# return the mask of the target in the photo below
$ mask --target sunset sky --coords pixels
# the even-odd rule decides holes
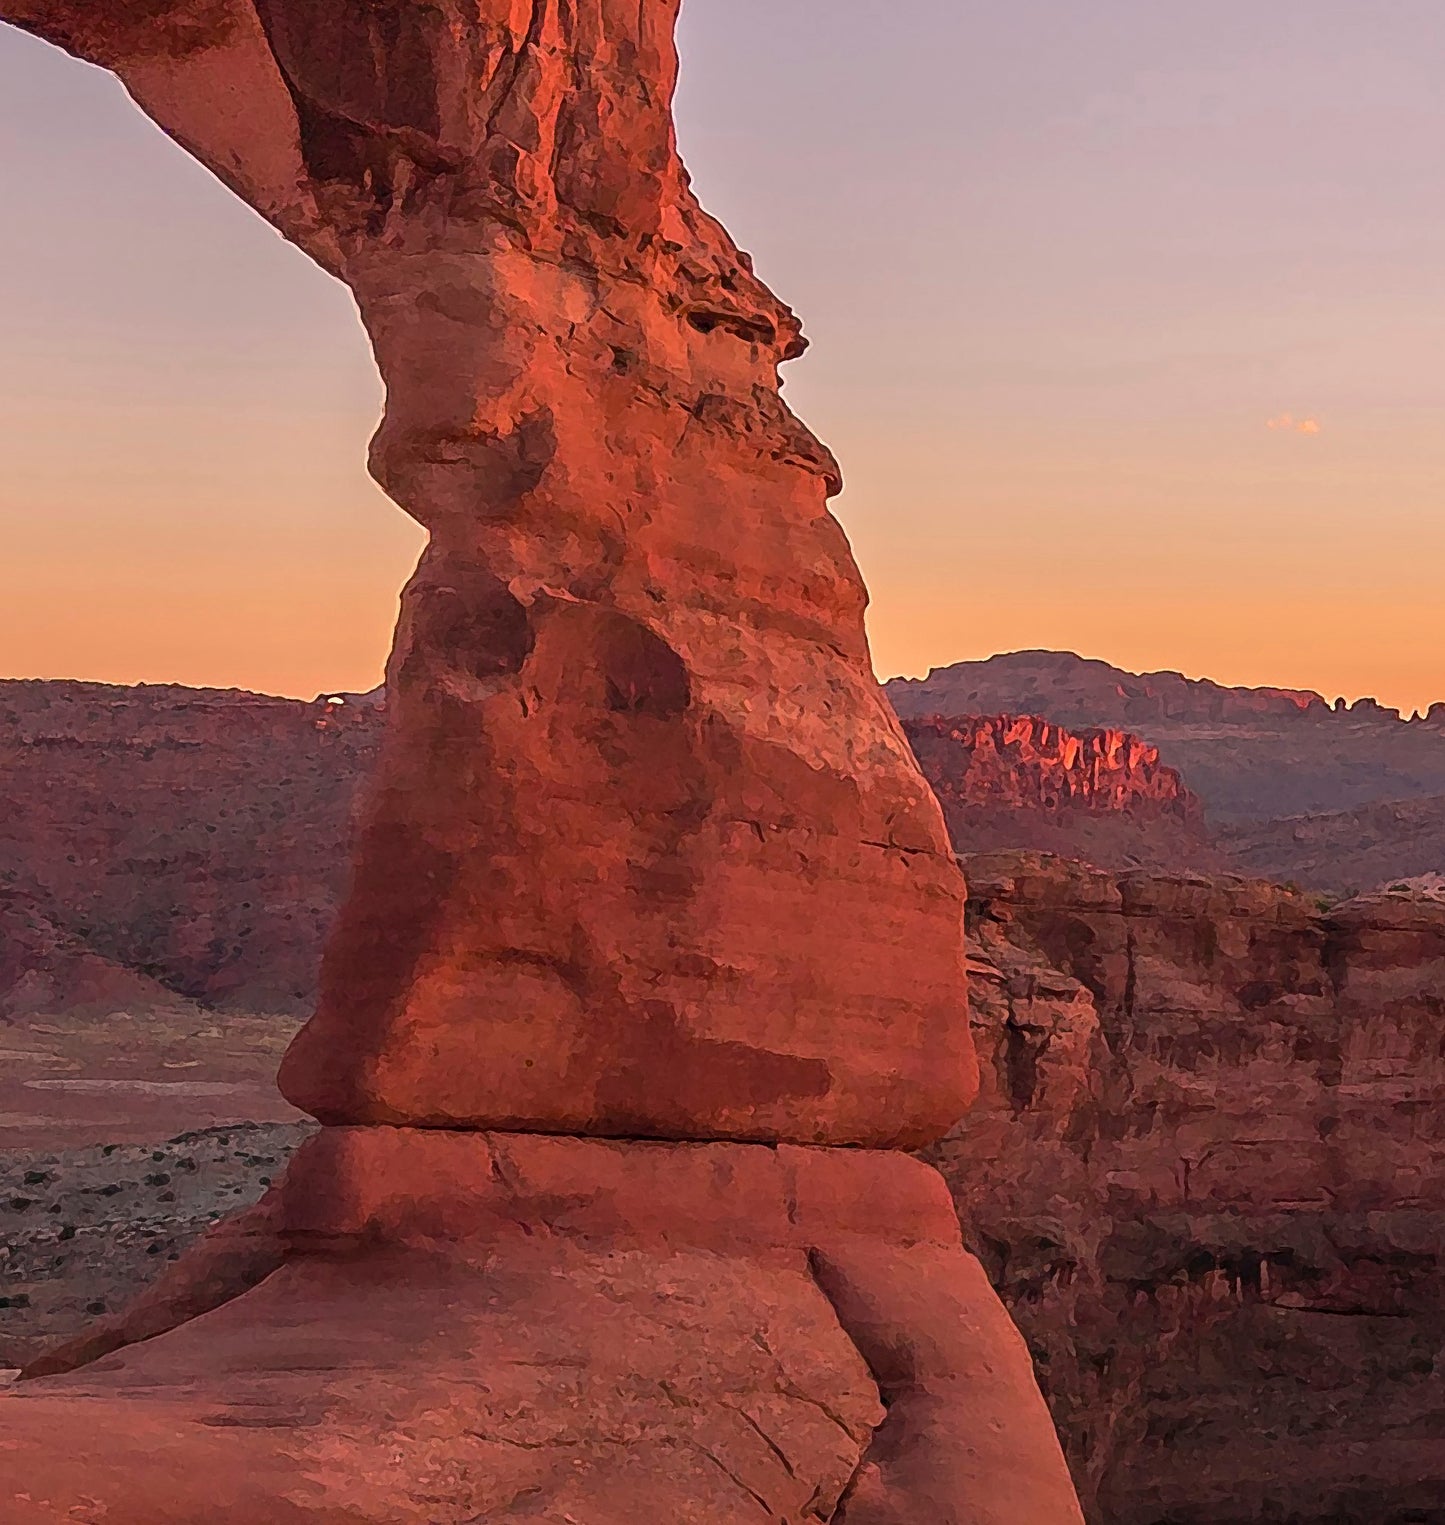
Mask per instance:
[[[1438,0],[1092,0],[686,0],[679,131],[701,195],[806,322],[815,347],[787,372],[790,402],[839,453],[850,485],[837,505],[872,589],[875,663],[882,677],[1028,645],[1069,648],[1129,666],[1375,697],[1408,710],[1445,696],[1445,23]],[[373,685],[420,534],[366,479],[363,460],[380,390],[350,298],[160,135],[106,76],[0,27],[0,675],[231,684],[296,694]]]

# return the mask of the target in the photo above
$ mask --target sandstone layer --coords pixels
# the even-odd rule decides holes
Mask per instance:
[[[1106,874],[1031,853],[970,859],[973,1015],[985,1076],[980,1104],[932,1157],[956,1193],[967,1236],[1028,1338],[1090,1514],[1101,1525],[1241,1525],[1267,1518],[1297,1525],[1394,1525],[1437,1519],[1445,1490],[1445,1002],[1445,904],[1363,899],[1322,915],[1312,899],[1256,881]]]
[[[1064,1525],[1081,1519],[1020,1339],[959,1240],[956,1215],[938,1174],[901,1156],[737,1145],[636,1145],[569,1139],[364,1128],[325,1130],[299,1152],[282,1186],[188,1254],[165,1292],[151,1295],[102,1357],[71,1377],[35,1376],[6,1396],[0,1478],[7,1522],[104,1521],[149,1525],[506,1520],[585,1520],[590,1525],[836,1521],[843,1525]]]
[[[1220,834],[1218,849],[1244,872],[1302,885],[1335,895],[1348,897],[1445,872],[1445,795],[1424,798],[1382,801],[1353,809],[1243,824]]]
[[[1033,715],[969,715],[925,715],[904,720],[904,729],[926,778],[941,802],[951,838],[961,852],[1030,848],[1083,859],[1102,867],[1218,868],[1223,862],[1209,842],[1202,803],[1185,786],[1178,772],[1164,762],[1158,748],[1129,732],[1111,728],[1071,729]]]

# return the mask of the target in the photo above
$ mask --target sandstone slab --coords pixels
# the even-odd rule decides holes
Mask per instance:
[[[1018,1525],[1067,1525],[1076,1519],[1068,1477],[1019,1341],[973,1260],[962,1252],[949,1195],[937,1174],[903,1156],[726,1145],[653,1145],[372,1129],[326,1130],[298,1153],[281,1189],[244,1227],[230,1226],[183,1271],[168,1331],[151,1295],[130,1333],[139,1340],[69,1374],[22,1382],[0,1401],[0,1515],[17,1525],[76,1519],[111,1525],[270,1525],[270,1521],[433,1522],[540,1520],[626,1525],[653,1519],[704,1525],[819,1521],[876,1517],[992,1525],[1005,1498]],[[196,1286],[217,1287],[217,1263],[239,1249],[236,1265],[259,1283],[197,1317]],[[887,1480],[892,1516],[867,1513],[864,1461]]]

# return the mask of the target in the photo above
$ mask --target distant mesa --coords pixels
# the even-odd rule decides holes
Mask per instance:
[[[1025,651],[933,669],[925,679],[896,679],[884,686],[900,718],[914,720],[931,715],[1034,715],[1075,731],[1099,728],[1128,731],[1156,747],[1192,793],[1202,799],[1216,830],[1254,829],[1282,819],[1360,810],[1387,802],[1437,799],[1445,795],[1445,702],[1410,720],[1372,698],[1332,703],[1308,689],[1230,687],[1172,672],[1139,674],[1067,652]],[[1378,881],[1359,877],[1347,866],[1330,881],[1339,889]],[[1425,869],[1401,864],[1411,874]]]
[[[1101,661],[1063,652],[1028,650],[934,669],[923,679],[896,678],[885,687],[899,714],[911,717],[932,711],[987,713],[993,711],[1034,711],[1067,725],[1134,725],[1150,721],[1249,723],[1264,717],[1290,719],[1326,717],[1332,708],[1320,694],[1308,690],[1226,687],[1207,679],[1191,679],[1172,671],[1136,675]]]
[[[1203,804],[1185,786],[1179,772],[1162,762],[1159,748],[1129,732],[1111,728],[1070,729],[1035,715],[922,716],[902,722],[924,773],[941,802],[956,850],[966,852],[1028,847],[1111,867],[1186,865],[1201,869],[1219,866],[1206,838]]]

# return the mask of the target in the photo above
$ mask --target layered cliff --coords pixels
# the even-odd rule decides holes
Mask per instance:
[[[1324,915],[1311,898],[1254,881],[1103,873],[1035,854],[992,854],[969,860],[974,1033],[984,1062],[982,1103],[934,1155],[955,1190],[968,1233],[1029,1339],[1082,1488],[1099,1525],[1241,1525],[1267,1517],[1307,1525],[1386,1525],[1433,1518],[1445,1493],[1445,1294],[1445,905],[1402,896],[1352,902]]]
[[[1445,705],[1409,720],[1370,699],[1330,704],[1318,693],[1274,688],[1233,688],[1172,673],[1136,674],[1067,652],[1021,652],[935,669],[923,680],[896,679],[885,686],[891,702],[905,719],[935,714],[1035,714],[1072,729],[1101,727],[1128,730],[1160,748],[1191,790],[1205,800],[1215,824],[1247,826],[1281,818],[1353,810],[1370,804],[1445,796]]]
[[[1162,762],[1159,749],[1128,732],[1107,728],[1075,730],[1029,715],[934,716],[906,719],[903,726],[926,777],[939,797],[955,848],[965,853],[1000,848],[1032,848],[1078,857],[1105,867],[1216,867],[1219,861],[1207,842],[1202,805],[1184,786],[1179,774]]]
[[[354,801],[359,784],[375,766],[382,736],[382,711],[364,699],[307,703],[232,691],[54,682],[0,681],[0,790],[8,805],[0,818],[0,885],[13,907],[0,932],[0,1010],[57,1010],[174,994],[222,1008],[303,1013],[314,1000],[321,948],[345,886]]]
[[[1130,811],[1188,821],[1200,815],[1199,803],[1184,787],[1179,772],[1162,764],[1158,748],[1127,732],[1107,728],[1074,732],[1040,717],[1004,715],[928,716],[905,721],[905,732],[940,801],[966,806],[1002,805],[1015,810],[1052,811],[1067,809]]]

